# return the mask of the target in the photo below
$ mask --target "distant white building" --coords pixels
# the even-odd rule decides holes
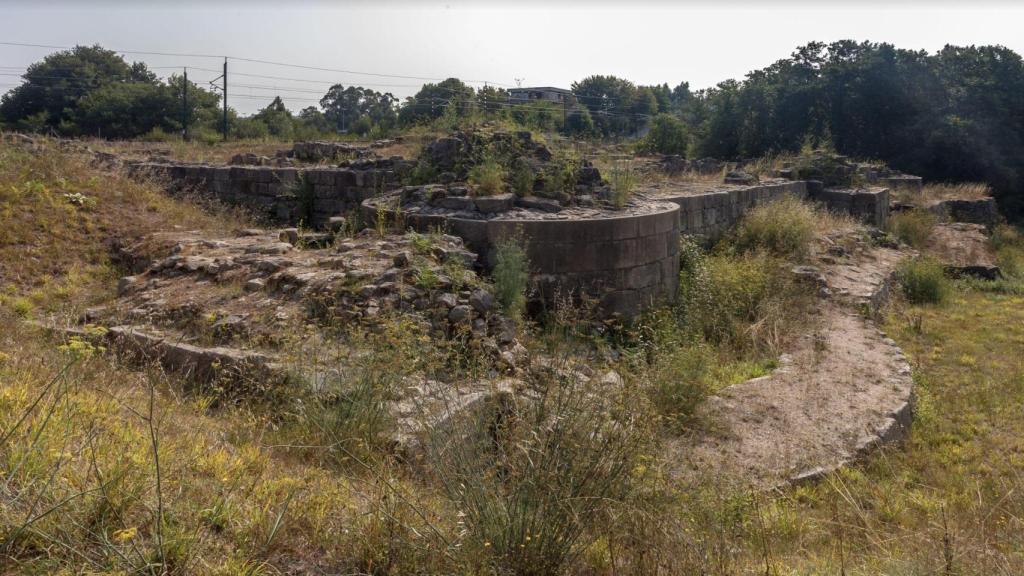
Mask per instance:
[[[570,90],[552,87],[521,87],[508,89],[509,103],[513,104],[524,103],[532,101],[545,101],[557,103],[574,103],[575,98]]]

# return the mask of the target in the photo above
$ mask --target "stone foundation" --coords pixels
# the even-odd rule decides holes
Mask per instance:
[[[617,216],[614,212],[596,211],[590,217],[560,218],[506,218],[476,219],[460,218],[457,212],[446,214],[403,214],[405,224],[420,230],[441,229],[463,238],[469,247],[480,254],[485,268],[491,268],[495,263],[496,246],[503,240],[513,238],[523,246],[529,260],[533,282],[540,297],[545,301],[561,298],[579,299],[582,295],[596,300],[601,313],[632,319],[657,302],[672,300],[677,290],[679,269],[678,246],[680,231],[677,205],[666,202],[650,202],[645,212]],[[377,200],[370,200],[363,203],[363,220],[377,217]]]
[[[942,221],[979,224],[991,227],[998,223],[999,217],[995,199],[990,197],[974,199],[954,199],[941,201],[929,207],[929,210],[936,214]]]
[[[888,188],[856,189],[823,188],[819,182],[811,182],[808,188],[810,198],[823,204],[830,210],[839,213],[848,214],[865,223],[881,229],[886,227],[890,213],[889,192]]]
[[[735,187],[723,186],[721,190],[711,191],[699,194],[687,193],[660,193],[657,199],[673,202],[679,206],[679,229],[682,234],[700,236],[710,239],[716,239],[735,226],[744,215],[756,206],[768,203],[790,195],[800,198],[807,198],[807,187],[805,181],[788,181],[761,184],[743,187]]]
[[[128,167],[133,176],[151,176],[166,180],[172,191],[190,190],[205,194],[225,203],[247,207],[274,222],[286,225],[304,224],[319,227],[327,223],[329,218],[357,209],[363,200],[397,188],[402,175],[409,166],[407,162],[397,159],[355,162],[349,167],[308,168],[257,166],[222,166],[162,163],[138,163]]]

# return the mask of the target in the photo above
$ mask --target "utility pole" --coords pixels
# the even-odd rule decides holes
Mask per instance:
[[[187,142],[189,138],[189,128],[188,123],[189,119],[188,96],[188,82],[187,67],[184,68],[183,85],[183,111],[182,109],[183,139]]]
[[[228,136],[228,121],[227,106],[228,84],[228,72],[227,57],[225,57],[223,67],[223,138],[226,143]]]

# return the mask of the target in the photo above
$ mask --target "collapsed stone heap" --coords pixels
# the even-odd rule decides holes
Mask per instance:
[[[205,344],[229,345],[238,342],[272,351],[295,325],[310,321],[337,327],[372,327],[393,313],[400,313],[437,337],[446,338],[463,332],[490,344],[496,353],[514,343],[515,325],[501,312],[489,290],[469,267],[476,258],[458,238],[449,236],[381,236],[368,232],[335,242],[328,233],[300,233],[294,228],[276,232],[249,230],[234,238],[208,239],[193,233],[165,234],[146,240],[169,244],[171,254],[146,266],[140,273],[121,279],[118,299],[111,308],[91,311],[91,320],[110,325],[127,325],[177,333],[182,340]]]
[[[537,197],[553,200],[563,206],[592,203],[594,195],[606,195],[608,187],[601,177],[599,170],[586,160],[575,161],[556,157],[545,144],[535,141],[530,131],[504,132],[506,131],[456,131],[448,136],[436,139],[424,148],[420,158],[420,164],[428,174],[429,183],[439,183],[453,189],[453,197],[484,195],[466,183],[473,168],[489,161],[499,164],[509,179],[515,179],[514,192],[517,197]],[[513,188],[510,182],[504,193],[498,195],[512,199],[508,190]],[[430,201],[441,200],[436,187]],[[553,203],[545,203],[543,209],[551,208]],[[469,208],[462,203],[460,209]]]
[[[781,177],[797,180],[820,181],[825,187],[836,188],[848,188],[868,184],[892,188],[901,187],[920,192],[923,180],[917,176],[908,175],[892,169],[880,163],[853,162],[846,156],[818,150],[799,158],[795,162],[783,167],[777,174]]]
[[[312,162],[328,161],[349,158],[360,158],[376,156],[374,150],[387,147],[402,141],[401,137],[387,140],[378,140],[366,145],[355,144],[346,142],[322,141],[313,141],[295,142],[291,150],[285,150],[278,152],[278,156],[293,158],[303,161]]]

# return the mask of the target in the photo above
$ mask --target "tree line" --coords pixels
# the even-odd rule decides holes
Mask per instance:
[[[424,84],[416,94],[401,101],[392,94],[358,86],[335,84],[329,88],[316,106],[308,106],[293,114],[281,97],[275,97],[265,108],[245,118],[229,107],[227,112],[229,133],[237,138],[307,138],[334,133],[352,133],[360,135],[384,135],[412,125],[449,120],[454,124],[469,118],[505,118],[531,128],[582,137],[636,134],[658,110],[678,110],[680,102],[691,96],[685,83],[671,91],[667,85],[644,87],[610,76],[593,76],[573,85],[577,100],[567,104],[539,101],[510,106],[507,90],[493,86],[475,88],[455,78]],[[158,138],[182,135],[187,125],[192,137],[215,140],[222,124],[221,95],[175,74],[162,81],[141,62],[129,63],[116,53],[98,46],[81,46],[55,53],[28,67],[21,84],[0,98],[0,119],[8,128],[36,132],[52,132],[64,136],[93,136],[118,139],[145,137]]]
[[[1017,217],[1024,215],[1024,63],[1019,55],[1004,46],[947,46],[936,53],[899,49],[890,44],[847,41],[828,43],[813,42],[799,48],[789,58],[749,73],[743,81],[730,80],[696,94],[679,116],[691,131],[690,153],[724,159],[759,157],[771,153],[795,152],[807,146],[828,147],[852,157],[883,160],[892,167],[921,176],[930,181],[984,181],[993,187],[1004,213]]]
[[[985,181],[993,187],[1008,214],[1024,215],[1024,65],[1019,55],[1002,46],[947,46],[936,53],[899,49],[890,44],[844,40],[827,44],[816,42],[797,48],[789,58],[708,89],[691,91],[688,84],[642,86],[614,76],[593,75],[572,84],[573,100],[566,104],[538,101],[511,106],[506,89],[493,86],[473,87],[455,78],[424,84],[416,94],[401,101],[393,95],[358,86],[332,85],[316,105],[293,113],[279,96],[254,115],[244,117],[228,108],[229,131],[234,138],[308,139],[340,132],[382,137],[414,124],[458,125],[468,120],[503,118],[525,127],[583,137],[636,137],[640,151],[729,159],[749,158],[826,146],[849,156],[882,160],[896,168],[936,181]],[[27,69],[23,83],[0,98],[0,119],[8,128],[110,138],[179,137],[187,123],[194,138],[217,139],[221,120],[220,95],[189,82],[185,105],[185,78],[176,74],[162,81],[141,62],[130,63],[97,45],[53,53]]]

